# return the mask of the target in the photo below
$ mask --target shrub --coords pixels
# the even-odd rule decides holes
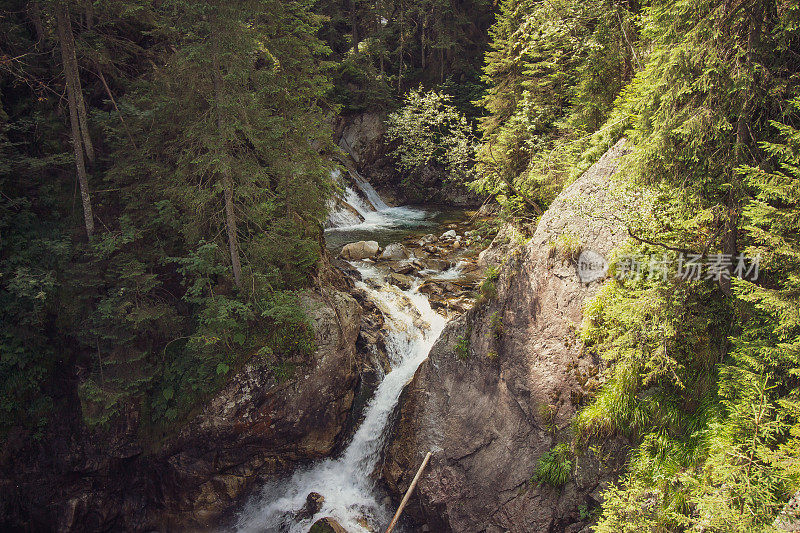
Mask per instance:
[[[499,277],[499,270],[493,266],[489,266],[486,271],[486,276],[480,287],[480,300],[483,301],[494,299],[497,295],[496,281]]]
[[[460,114],[452,104],[450,96],[434,91],[424,92],[421,88],[411,91],[405,99],[403,108],[389,115],[387,129],[387,140],[400,143],[393,153],[398,159],[402,169],[407,172],[412,172],[431,164],[435,164],[445,168],[454,176],[464,176],[473,158],[474,149],[472,128],[464,116]]]
[[[490,328],[492,337],[499,340],[503,334],[503,327],[502,318],[498,312],[494,312],[490,317]]]

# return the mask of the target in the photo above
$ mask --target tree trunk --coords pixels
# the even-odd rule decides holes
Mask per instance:
[[[353,51],[354,54],[358,53],[358,45],[359,41],[357,17],[357,7],[356,0],[350,0],[350,11],[352,31]]]
[[[75,53],[75,46],[70,23],[68,9],[64,3],[56,8],[57,30],[59,39],[66,82],[71,130],[71,137],[75,158],[77,174],[83,209],[87,235],[90,240],[94,232],[94,225],[92,208],[84,157],[84,143],[88,135],[83,137],[80,124],[80,103],[83,103]]]
[[[404,8],[402,0],[401,0],[399,8],[400,9],[399,18],[399,38],[400,42],[399,51],[399,68],[397,84],[397,89],[399,95],[401,93],[402,81],[404,66],[404,36],[403,32],[404,22]]]
[[[95,153],[92,141],[89,133],[87,111],[82,91],[76,54],[76,47],[74,39],[69,11],[66,3],[62,3],[56,8],[62,52],[65,63],[65,70],[68,86],[72,85],[79,122],[79,126],[84,152],[91,163],[95,161]],[[64,50],[67,49],[68,55],[64,58]]]
[[[741,212],[740,199],[743,186],[740,179],[734,174],[729,192],[725,200],[726,210],[726,218],[724,222],[724,232],[722,240],[722,253],[730,255],[733,260],[727,274],[720,279],[720,288],[725,294],[732,295],[731,282],[731,277],[738,251],[738,225]],[[743,102],[737,120],[736,128],[735,165],[739,166],[747,163],[746,158],[746,149],[751,137],[749,132],[752,115],[752,101],[755,83],[751,83],[743,97]],[[756,51],[760,46],[765,9],[764,2],[757,2],[752,11],[749,27],[747,49],[744,68],[746,73],[753,75]]]
[[[224,193],[224,204],[227,234],[235,283],[237,287],[241,288],[241,267],[237,231],[237,225],[233,201],[233,185],[227,160],[226,154],[219,154],[225,159],[222,163],[222,169],[221,174]],[[216,36],[212,34],[212,72],[218,132],[220,136],[220,145],[224,147],[225,139],[223,110],[220,105],[223,93],[223,84],[216,42]]]
[[[29,18],[34,27],[37,41],[36,48],[38,49],[45,37],[40,7],[38,1],[35,0],[28,3],[27,8]]]

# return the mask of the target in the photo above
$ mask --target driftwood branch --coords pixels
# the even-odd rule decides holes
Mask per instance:
[[[418,481],[432,454],[433,453],[429,451],[426,455],[423,461],[411,483],[407,491],[385,533],[390,533],[396,525],[404,508],[407,504],[414,489]]]

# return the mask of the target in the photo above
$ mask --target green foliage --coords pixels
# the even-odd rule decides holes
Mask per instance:
[[[494,312],[489,318],[489,324],[491,335],[493,338],[498,340],[502,337],[504,329],[502,316],[498,312]]]
[[[321,227],[330,188],[328,152],[331,148],[326,98],[330,93],[328,48],[315,36],[322,22],[306,1],[251,0],[234,4],[180,1],[147,5],[135,2],[94,3],[73,26],[92,136],[98,157],[89,167],[89,182],[98,230],[90,243],[80,241],[81,214],[74,201],[74,167],[60,94],[64,92],[57,37],[49,26],[54,3],[40,3],[45,32],[40,35],[26,2],[14,1],[0,21],[2,57],[31,58],[6,64],[0,86],[0,232],[0,436],[15,426],[41,435],[54,408],[80,410],[87,425],[102,432],[131,409],[142,409],[141,423],[170,430],[255,353],[268,350],[279,379],[291,379],[293,367],[315,350],[314,334],[296,292],[309,286],[319,264]],[[233,281],[229,218],[224,213],[226,187],[231,190],[237,242],[243,270],[241,288]],[[54,405],[53,392],[63,399],[77,374],[80,406]],[[215,58],[221,78],[215,81]]]
[[[497,289],[496,284],[500,273],[498,268],[494,266],[489,266],[486,270],[484,279],[480,287],[480,292],[479,299],[485,302],[493,299],[497,297]]]
[[[454,348],[455,353],[458,358],[462,360],[466,360],[469,359],[471,352],[471,345],[470,341],[469,334],[467,334],[458,338]]]
[[[577,262],[579,256],[583,248],[583,246],[579,238],[571,234],[565,233],[561,234],[549,244],[550,248],[549,256],[552,258],[558,257],[561,261],[568,261]]]
[[[447,170],[453,179],[465,176],[474,154],[472,127],[451,103],[451,97],[443,93],[432,91],[425,92],[421,87],[410,92],[404,100],[404,105],[396,112],[389,115],[387,123],[387,141],[399,144],[393,153],[398,160],[402,170],[412,174],[429,165],[436,165]]]
[[[723,2],[657,2],[645,10],[642,35],[652,48],[641,71],[622,92],[615,113],[636,145],[625,172],[632,185],[645,189],[651,200],[647,213],[630,218],[631,233],[661,246],[638,244],[632,251],[658,256],[669,248],[705,254],[719,252],[762,257],[759,280],[734,280],[732,289],[726,282],[676,280],[674,270],[664,280],[642,279],[609,282],[586,308],[582,339],[609,364],[601,391],[576,420],[579,439],[603,438],[617,431],[629,435],[637,443],[625,478],[607,493],[596,531],[768,531],[776,512],[797,487],[797,299],[797,158],[796,110],[785,118],[790,124],[775,122],[782,109],[794,108],[782,99],[797,92],[797,82],[781,51],[797,46],[797,8],[781,4],[778,17],[765,19],[760,2],[732,12]],[[769,79],[759,76],[764,71],[784,73]]]
[[[540,457],[534,474],[531,481],[535,483],[544,484],[554,487],[561,487],[567,483],[570,479],[572,474],[572,455],[568,444],[564,443],[559,443]]]
[[[596,143],[591,134],[612,129],[617,121],[609,121],[615,100],[628,80],[633,76],[639,47],[636,23],[638,5],[603,2],[586,3],[573,0],[538,2],[527,0],[506,0],[500,3],[500,12],[491,31],[491,50],[486,54],[483,80],[489,87],[480,102],[488,113],[481,120],[482,142],[478,150],[476,176],[471,186],[478,192],[494,195],[508,212],[521,217],[528,211],[538,211],[549,204],[563,185],[587,167],[582,158],[583,151]]]

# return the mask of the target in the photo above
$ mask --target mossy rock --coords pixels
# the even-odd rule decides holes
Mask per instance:
[[[319,520],[313,524],[308,533],[348,533],[334,518],[326,517]]]

